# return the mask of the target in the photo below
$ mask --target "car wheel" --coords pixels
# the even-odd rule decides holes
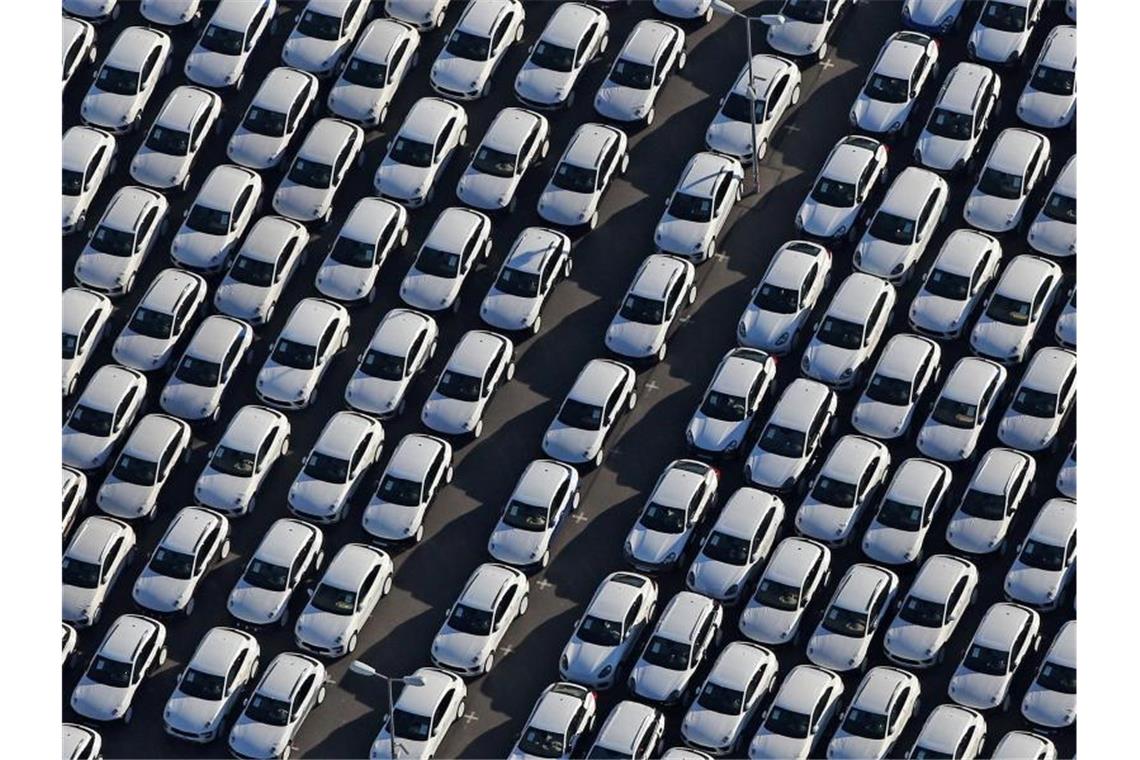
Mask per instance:
[[[604,450],[600,449],[595,455],[592,461],[594,467],[600,467],[602,463],[604,456]]]
[[[679,72],[683,70],[687,62],[687,51],[682,50],[677,60],[676,67],[676,71]]]
[[[282,611],[282,612],[277,622],[280,628],[285,629],[288,625],[288,621],[289,615],[287,609]]]
[[[598,213],[595,211],[589,219],[587,224],[588,230],[592,231],[596,229],[598,225]]]
[[[629,156],[628,152],[623,155],[620,165],[619,170],[619,174],[624,175],[628,168],[629,162]]]
[[[520,23],[516,30],[515,41],[516,43],[522,41],[524,34],[524,26]]]
[[[461,701],[457,707],[456,712],[455,720],[459,720],[464,716],[465,712],[465,701]]]
[[[594,57],[594,60],[599,60],[606,51],[608,47],[609,39],[608,34],[603,36],[597,51]]]
[[[546,569],[549,565],[550,558],[550,554],[549,550],[546,550],[540,559],[539,564],[540,569]]]
[[[412,537],[412,541],[416,544],[420,543],[423,537],[423,526],[422,524],[417,527]]]
[[[387,118],[389,110],[389,106],[384,106],[381,110],[377,118],[377,126],[379,126],[385,122]]]
[[[316,696],[316,704],[318,705],[322,704],[325,698],[326,694],[326,688],[322,685],[318,692]],[[355,634],[351,639],[355,640]]]
[[[222,560],[226,559],[228,557],[231,547],[230,542],[228,539],[223,543],[219,553],[219,559]]]
[[[457,145],[461,148],[465,146],[467,142],[467,129],[463,128],[460,133]]]
[[[573,267],[572,260],[567,256],[563,268],[563,278],[569,278],[572,272]]]
[[[535,317],[535,319],[530,328],[532,335],[538,335],[541,330],[541,316]]]
[[[454,473],[454,470],[452,466],[449,466],[445,472],[444,479],[444,484],[450,484],[452,481]]]
[[[635,391],[631,391],[627,398],[627,407],[628,411],[632,411],[635,407],[637,402],[637,395]]]
[[[656,354],[656,358],[658,362],[662,361],[665,359],[667,351],[667,343],[663,342],[661,346],[658,350]]]
[[[712,259],[716,252],[716,242],[715,237],[709,244],[701,257],[701,261],[707,261]]]
[[[711,4],[706,10],[703,17],[704,21],[706,24],[710,22],[713,16],[714,11]]]
[[[350,638],[347,644],[346,650],[346,654],[352,654],[356,649],[358,642],[358,638],[357,634],[353,634]]]
[[[506,382],[512,380],[515,374],[515,364],[513,361],[508,364],[505,374]]]
[[[481,90],[480,94],[480,98],[484,98],[490,95],[492,78],[488,78]]]
[[[122,723],[125,725],[129,725],[131,721],[133,714],[133,706],[127,708],[122,717]]]
[[[479,420],[476,424],[472,432],[472,436],[475,440],[481,437],[483,429],[483,421]]]
[[[829,51],[829,45],[827,42],[823,42],[817,54],[817,61],[821,62],[825,60]]]
[[[695,284],[689,288],[687,299],[690,306],[696,302],[697,294],[697,289]]]
[[[195,604],[195,600],[191,598],[183,609],[182,612],[184,616],[188,618],[192,615],[194,608]]]
[[[518,617],[521,617],[525,615],[528,609],[529,605],[529,595],[524,595],[520,601],[518,611]]]
[[[570,508],[571,512],[577,511],[580,505],[581,499],[581,495],[580,491],[576,491],[573,496]]]
[[[165,664],[167,657],[167,650],[164,645],[160,650],[157,659],[156,669],[161,667]]]
[[[247,505],[245,512],[246,515],[252,515],[256,507],[257,501],[256,496],[251,497]]]
[[[128,279],[124,287],[123,291],[124,295],[130,292],[133,288],[136,279],[136,275],[132,274]]]
[[[653,123],[655,115],[655,108],[651,107],[645,116],[644,121],[644,125],[647,127]]]
[[[382,587],[381,592],[381,596],[387,596],[391,591],[393,583],[393,577],[391,573],[386,578]]]
[[[1001,712],[1004,713],[1008,712],[1010,705],[1010,696],[1008,690],[1001,703],[1000,708]]]
[[[762,161],[765,157],[768,145],[767,140],[765,139],[760,142],[757,148],[756,155],[756,161]]]
[[[494,662],[494,653],[489,654],[484,662],[482,670],[484,674],[489,673],[493,666]]]
[[[323,563],[324,557],[325,557],[323,549],[322,551],[320,551],[315,559],[313,566],[313,569],[319,569]]]

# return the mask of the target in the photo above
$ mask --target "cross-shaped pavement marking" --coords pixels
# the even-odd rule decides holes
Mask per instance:
[[[824,69],[829,69],[837,65],[830,59],[824,59],[819,65]]]
[[[468,725],[473,722],[477,721],[480,719],[476,713],[468,710],[465,713],[462,718]]]
[[[652,379],[644,385],[644,389],[650,392],[655,391],[661,387]],[[615,451],[610,453],[616,453]]]
[[[583,523],[589,520],[589,518],[579,510],[572,515],[571,519],[579,523]]]
[[[692,314],[686,313],[677,318],[678,323],[682,325],[686,325],[690,322],[692,318]]]
[[[503,646],[499,648],[499,651],[503,657],[505,657],[513,653],[514,648],[510,646]]]
[[[544,578],[541,578],[535,582],[535,585],[542,590],[545,591],[553,586],[554,584]]]
[[[730,258],[728,255],[722,252],[715,252],[712,257],[718,261],[726,261]]]
[[[789,132],[796,132],[800,131],[800,127],[794,124],[786,124],[784,127],[785,130]]]

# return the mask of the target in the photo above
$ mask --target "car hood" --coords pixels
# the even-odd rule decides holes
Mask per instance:
[[[472,667],[472,660],[476,658],[482,659],[488,641],[487,637],[464,633],[453,629],[446,622],[432,643],[432,651],[441,662],[464,668]]]
[[[94,613],[96,596],[100,593],[98,589],[90,589],[64,584],[62,588],[62,618],[67,621],[78,621],[83,615],[84,607],[91,607],[88,617]]]
[[[943,629],[923,626],[909,623],[901,619],[896,619],[885,634],[884,644],[894,655],[908,660],[919,661],[924,661],[934,656],[934,651],[944,643],[944,634]]]
[[[421,417],[424,423],[436,431],[453,435],[470,432],[474,427],[481,411],[481,404],[477,402],[468,402],[443,396],[434,392],[424,404]]]
[[[1023,199],[1012,199],[1002,198],[985,194],[975,189],[971,193],[965,203],[964,211],[967,221],[971,224],[984,230],[992,232],[1003,232],[1009,230],[1015,223],[1023,204]]]
[[[866,234],[860,242],[856,252],[862,271],[881,277],[890,276],[894,267],[904,262],[911,246],[892,243],[876,238]]]
[[[445,49],[431,68],[431,81],[439,87],[452,91],[462,93],[467,93],[482,83],[490,67],[488,61],[475,61],[449,55]]]
[[[273,198],[273,208],[284,215],[289,216],[303,222],[313,220],[321,216],[327,208],[332,196],[332,188],[315,188],[295,183],[287,178],[282,181]]]
[[[780,346],[786,348],[790,335],[791,330],[795,323],[797,315],[793,314],[784,315],[762,310],[750,303],[741,318],[740,322],[745,328],[744,339],[748,344],[768,349],[777,349],[776,342],[785,332],[790,334]]]
[[[349,485],[332,483],[316,479],[307,475],[302,471],[290,487],[288,494],[288,502],[296,509],[307,514],[332,517],[343,500]]]
[[[650,89],[643,90],[615,84],[607,80],[601,86],[596,95],[594,103],[595,109],[604,117],[622,121],[630,121],[644,117],[652,103],[654,90]]]
[[[226,511],[232,511],[237,507],[248,502],[256,482],[254,478],[239,477],[220,472],[208,467],[201,475],[195,485],[194,494],[196,499],[204,505],[217,508]]]
[[[756,734],[749,747],[749,757],[754,758],[767,758],[783,760],[793,758],[799,759],[807,757],[811,749],[811,738],[800,739],[771,733],[762,728]]]
[[[825,541],[833,541],[849,531],[853,520],[857,515],[854,509],[841,508],[833,505],[819,502],[808,495],[796,513],[795,526],[805,535]],[[837,529],[841,532],[836,534]]]
[[[93,720],[106,721],[122,716],[128,707],[133,693],[133,689],[114,687],[99,683],[84,677],[75,688],[71,697],[71,706],[80,714]]]
[[[592,458],[597,452],[602,440],[602,430],[597,431],[568,427],[556,419],[551,424],[543,438],[543,450],[548,454],[558,460],[569,463],[582,463]]]
[[[1043,128],[1055,128],[1068,122],[1072,117],[1072,112],[1076,101],[1074,96],[1056,95],[1035,90],[1027,89],[1022,95],[1017,104],[1017,111],[1020,118],[1031,125]]]
[[[242,56],[229,56],[210,51],[200,46],[195,46],[187,58],[185,69],[189,79],[189,72],[194,72],[193,81],[207,87],[223,87],[234,83],[244,61]]]
[[[971,335],[970,344],[980,353],[993,357],[1001,359],[1013,356],[1014,349],[1021,348],[1029,335],[1029,326],[1019,326],[993,320],[983,316],[976,325]]]
[[[285,42],[282,52],[282,58],[287,65],[307,71],[316,72],[326,72],[332,68],[336,62],[342,47],[342,40],[324,40],[304,35],[294,31]]]
[[[508,203],[515,184],[515,178],[500,177],[480,172],[468,167],[460,179],[457,190],[457,194],[464,202],[482,209],[498,209],[503,207]]]
[[[975,430],[952,427],[930,419],[923,426],[919,433],[918,440],[919,447],[922,453],[943,461],[958,461],[969,455],[975,444]],[[966,455],[960,453],[962,449],[966,449]]]
[[[176,688],[167,703],[163,716],[164,720],[169,726],[188,733],[197,734],[205,730],[216,728],[216,724],[222,714],[222,708],[226,703],[222,700],[207,700],[189,696]]]
[[[751,161],[752,153],[752,147],[751,124],[727,118],[719,110],[706,130],[705,137],[706,144],[712,149]],[[758,121],[756,133],[757,144],[759,143],[763,131],[761,125]]]
[[[594,680],[605,665],[615,665],[620,647],[605,647],[585,642],[573,635],[562,652],[569,664],[563,675],[571,679],[579,678],[587,682]]]
[[[1057,431],[1057,418],[1042,418],[1020,413],[1010,409],[999,424],[999,437],[1003,442],[1012,447],[1026,452],[1037,451],[1045,446]]]
[[[795,633],[798,626],[798,611],[783,611],[750,603],[741,614],[740,621],[741,630],[748,638],[767,644],[780,644],[789,640]]]
[[[847,379],[850,375],[844,378],[844,373],[849,370],[853,373],[860,352],[827,344],[813,339],[803,354],[810,363],[811,374],[825,382],[836,382]]]
[[[340,615],[320,610],[308,605],[298,618],[295,628],[295,632],[298,637],[311,644],[326,648],[332,648],[348,640],[348,633],[353,621],[353,615]],[[339,643],[338,636],[342,639]]]
[[[881,757],[885,755],[886,745],[886,740],[866,738],[843,733],[834,736],[827,747],[827,758],[861,760],[865,758]]]
[[[821,24],[813,24],[795,20],[788,18],[784,23],[770,26],[767,33],[767,41],[773,48],[787,55],[802,56],[817,50],[823,41],[825,26]]]
[[[334,85],[330,93],[328,102],[331,109],[340,114],[353,119],[363,120],[369,117],[374,107],[383,102],[386,92],[386,88],[374,88],[358,85],[339,79]]]
[[[90,470],[100,466],[108,459],[114,440],[108,437],[100,437],[78,432],[66,427],[63,431],[62,457],[63,463],[82,470]]]
[[[422,520],[422,513],[419,507],[410,507],[383,502],[374,499],[365,510],[363,517],[363,525],[367,532],[382,538],[393,540],[401,540],[412,535],[420,524]]]
[[[923,536],[923,531],[908,531],[887,527],[877,523],[872,523],[865,533],[862,547],[865,554],[878,562],[885,564],[899,564],[913,559],[919,550]]]
[[[574,72],[560,72],[536,66],[528,59],[516,77],[514,85],[516,93],[524,99],[543,104],[554,104],[565,100],[574,82],[575,76]]]
[[[1038,216],[1031,226],[1028,235],[1028,243],[1035,249],[1050,256],[1068,256],[1075,253],[1076,231],[1076,225],[1046,217],[1042,214]]]
[[[201,419],[208,415],[215,403],[215,393],[218,389],[190,384],[173,377],[162,390],[160,398],[160,404],[163,410],[170,414],[189,421]]]
[[[1028,690],[1023,700],[1022,709],[1023,714],[1033,723],[1051,728],[1060,728],[1068,726],[1074,722],[1076,713],[1076,695],[1047,690],[1034,683]]]
[[[692,445],[705,451],[716,452],[726,451],[732,442],[736,443],[735,451],[741,445],[748,426],[748,420],[736,421],[728,421],[711,418],[698,411],[693,417],[688,426],[688,432],[692,438]]]
[[[1006,62],[1011,54],[1020,50],[1024,42],[1023,33],[1015,32],[1006,32],[976,24],[968,40],[974,44],[977,56],[980,60],[1001,63]]]
[[[851,660],[859,660],[865,652],[865,640],[836,634],[821,628],[812,635],[808,645],[810,653],[809,659],[815,664],[838,671],[844,671],[852,668]]]
[[[995,549],[1000,542],[1003,534],[1003,521],[978,518],[962,513],[956,513],[948,525],[948,540],[958,549],[972,553],[987,553]]]
[[[860,95],[855,101],[852,111],[856,117],[860,129],[875,133],[887,133],[893,123],[900,122],[906,118],[909,103],[890,103]]]
[[[551,184],[546,186],[539,200],[539,210],[542,217],[557,224],[570,225],[577,225],[587,221],[597,207],[597,195],[593,193],[581,193],[557,187]]]
[[[411,306],[430,311],[437,311],[445,307],[455,299],[463,282],[463,277],[449,278],[428,274],[413,268],[407,273],[400,286],[400,297]]]
[[[289,591],[274,591],[250,585],[243,579],[238,581],[228,599],[227,606],[231,614],[237,618],[256,625],[262,625],[271,623],[278,619],[289,598]]]
[[[490,554],[500,561],[515,565],[525,565],[535,562],[546,549],[549,543],[549,534],[544,531],[528,531],[512,528],[499,523],[492,532],[489,542]]]
[[[718,748],[728,743],[722,740],[726,736],[734,738],[738,729],[742,727],[741,716],[729,715],[704,708],[695,701],[683,718],[682,733],[684,737],[702,746]]]
[[[114,355],[120,362],[139,369],[145,372],[156,369],[166,361],[176,341],[153,338],[133,332],[128,328],[117,338],[114,344]]]
[[[926,27],[940,27],[947,15],[952,12],[959,3],[959,0],[925,0],[922,2],[910,3],[911,14],[910,19],[912,23]]]
[[[884,403],[864,398],[858,402],[853,414],[853,421],[858,429],[862,432],[876,438],[885,439],[893,438],[901,433],[906,425],[913,406],[902,406]]]
[[[164,576],[146,568],[134,584],[133,595],[134,600],[144,607],[157,612],[166,613],[182,609],[187,601],[186,597],[191,581]]]
[[[693,590],[716,599],[722,599],[730,595],[729,591],[732,586],[737,585],[736,594],[742,591],[739,587],[749,570],[748,566],[739,566],[711,559],[702,555],[697,557],[693,563],[690,571],[692,579],[690,585]]]
[[[430,757],[429,749],[430,745],[425,741],[415,741],[401,737],[397,737],[397,758],[414,758],[425,759]],[[372,743],[369,757],[373,759],[383,759],[392,758],[390,735],[386,723]]]
[[[1064,576],[1064,571],[1053,571],[1035,568],[1024,565],[1019,561],[1015,561],[1005,578],[1004,588],[1008,596],[1026,603],[1037,605],[1042,605],[1052,602],[1057,598],[1059,586]],[[1053,592],[1052,598],[1048,595]]]
[[[949,694],[954,701],[966,706],[983,710],[994,707],[1000,700],[1007,686],[1007,676],[995,676],[959,668],[951,679],[949,686]]]
[[[128,520],[137,518],[148,512],[148,507],[152,508],[151,499],[153,495],[153,486],[144,486],[120,480],[112,475],[108,475],[97,493],[97,503],[100,510],[113,516]]]
[[[63,195],[61,203],[61,219],[63,227],[68,227],[76,223],[78,219],[78,211],[81,204],[81,197]]]
[[[356,373],[347,385],[346,392],[346,400],[353,406],[374,414],[388,414],[395,409],[404,386],[403,381],[393,381],[372,377],[363,373]]]
[[[516,296],[492,288],[483,301],[480,312],[483,320],[495,327],[504,330],[515,330],[532,325],[538,312],[539,299]]]
[[[225,313],[243,319],[255,318],[258,307],[267,308],[270,292],[269,288],[252,285],[227,278],[217,288],[214,301],[215,305]]]
[[[378,268],[370,267],[357,267],[326,259],[318,270],[317,281],[320,292],[332,298],[342,300],[353,300],[363,297],[371,288],[376,280]]]
[[[644,357],[652,355],[659,348],[664,337],[665,325],[651,325],[629,321],[619,315],[613,320],[607,330],[605,338],[605,345],[613,351],[628,357]]]
[[[259,390],[266,395],[286,401],[294,400],[307,389],[313,370],[303,370],[276,364],[271,361],[258,373],[256,385]]]
[[[376,188],[389,196],[407,199],[425,196],[432,176],[433,167],[419,167],[401,163],[385,158],[379,166],[375,180]]]
[[[681,670],[673,670],[649,664],[643,661],[638,661],[633,670],[631,676],[636,682],[635,696],[639,696],[651,701],[658,702],[668,701],[672,695],[683,690],[688,681],[689,671]]]
[[[160,188],[168,188],[177,183],[184,175],[189,163],[189,156],[175,156],[148,149],[144,144],[132,160],[130,168],[132,176],[145,184]]]
[[[781,489],[787,479],[798,477],[804,463],[802,458],[784,457],[755,447],[747,460],[752,479],[755,483],[772,488]]]
[[[84,120],[98,126],[119,129],[129,123],[135,109],[136,95],[120,95],[92,88],[84,98],[81,105],[81,113]]]
[[[654,238],[659,247],[665,250],[687,256],[691,255],[705,245],[706,239],[711,231],[711,224],[691,221],[675,218],[666,214],[657,225]]]
[[[948,171],[954,168],[960,161],[964,162],[969,159],[971,142],[967,140],[958,140],[940,136],[924,131],[919,137],[916,146],[921,153],[923,164],[937,170]]]
[[[921,291],[915,297],[910,307],[909,316],[916,326],[938,332],[958,329],[963,321],[963,315],[970,301],[957,301]]]
[[[650,564],[662,564],[676,559],[680,556],[689,536],[688,531],[676,534],[661,532],[647,529],[638,523],[630,532],[627,541],[631,556],[636,560]],[[674,555],[673,560],[668,559],[670,553]]]
[[[227,156],[239,163],[258,170],[270,168],[276,165],[280,161],[286,142],[285,137],[274,137],[251,132],[239,126],[232,137],[227,147]]]
[[[114,288],[118,277],[123,274],[131,263],[131,259],[103,254],[88,248],[83,252],[76,265],[75,273],[82,284],[87,284],[105,290],[109,290]]]
[[[188,266],[205,269],[211,269],[220,266],[224,259],[227,252],[226,237],[205,233],[193,230],[183,225],[178,231],[171,245],[171,255],[178,261]]]
[[[289,726],[275,726],[250,720],[244,713],[237,720],[229,733],[228,744],[233,752],[243,757],[254,758],[270,758],[280,756],[289,740],[291,734]]]
[[[818,202],[809,197],[801,206],[797,216],[804,232],[810,235],[822,238],[829,238],[839,235],[841,227],[845,228],[844,233],[850,231],[857,211],[857,206],[846,207],[832,206]]]

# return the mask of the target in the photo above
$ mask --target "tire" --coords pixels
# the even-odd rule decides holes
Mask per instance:
[[[549,151],[550,144],[548,139],[541,144],[539,152],[539,161],[543,161],[547,158]]]
[[[532,335],[538,335],[541,330],[541,316],[537,316],[529,329]]]
[[[389,112],[389,106],[383,107],[377,118],[377,125],[378,127],[383,124],[386,120]]]
[[[567,256],[563,269],[563,278],[569,278],[572,272],[573,266],[572,260]]]
[[[793,89],[790,100],[791,105],[793,106],[797,105],[800,99],[801,93],[801,87],[797,84]]]
[[[191,598],[182,611],[183,616],[189,618],[192,614],[194,609],[195,603],[194,598]]]
[[[595,211],[591,216],[587,223],[587,227],[590,232],[596,229],[598,225],[598,213]]]
[[[656,354],[656,360],[659,362],[664,361],[667,353],[667,343],[663,343],[659,349]]]
[[[444,479],[444,484],[450,484],[452,481],[454,475],[454,471],[453,467],[449,466],[445,472]]]
[[[231,547],[228,538],[223,544],[221,549],[219,553],[219,559],[223,560],[227,558],[229,554]]]
[[[288,435],[283,442],[281,450],[280,456],[284,457],[289,455],[290,451],[291,440]]]
[[[696,302],[697,294],[697,289],[695,284],[689,288],[687,297],[688,305],[692,305]]]
[[[519,618],[525,615],[528,609],[529,605],[529,595],[524,595],[520,601],[518,615]]]
[[[767,151],[768,145],[767,139],[763,139],[757,148],[755,160],[758,162],[764,160]]]
[[[600,467],[603,461],[604,457],[604,450],[600,449],[599,450],[592,460],[592,463],[595,468]]]
[[[326,688],[322,685],[319,690],[316,697],[316,704],[318,705],[322,704],[325,698],[326,694]],[[357,637],[353,636],[352,638],[354,639]]]
[[[393,583],[393,577],[390,573],[385,580],[381,590],[381,596],[387,596],[391,591]]]
[[[619,174],[624,175],[628,168],[629,160],[629,156],[628,152],[623,155],[619,168]]]
[[[519,42],[523,39],[524,33],[524,26],[520,23],[516,30],[515,43]]]
[[[599,45],[598,50],[596,54],[594,59],[596,60],[602,56],[606,51],[608,47],[609,39],[608,34],[603,36],[603,37]]]
[[[133,714],[133,706],[129,706],[121,718],[123,725],[130,725]]]
[[[246,508],[245,515],[252,515],[256,507],[257,502],[256,495],[251,498]]]
[[[679,72],[683,70],[687,62],[687,51],[682,50],[677,60],[676,67],[675,71]]]
[[[347,644],[346,650],[346,654],[352,654],[356,649],[358,642],[358,634],[353,634],[350,638]]]
[[[649,127],[653,123],[655,115],[655,108],[651,107],[645,117],[644,122],[644,127]]]
[[[234,93],[240,92],[241,88],[244,83],[244,71],[232,85]],[[219,123],[221,121],[219,118]]]
[[[824,42],[817,53],[817,61],[820,62],[824,61],[826,59],[829,52],[829,44],[826,42]]]
[[[481,437],[483,429],[483,421],[479,420],[476,424],[472,432],[472,436],[474,439],[478,439]]]
[[[284,629],[288,627],[288,621],[289,615],[287,609],[282,612],[281,616],[278,621],[278,624],[280,628]]]
[[[511,201],[507,204],[506,209],[507,213],[512,215],[516,212],[517,208],[517,196],[512,196]]]
[[[317,554],[313,567],[313,569],[319,569],[323,563],[324,557],[325,556],[323,550]]]
[[[423,525],[418,526],[412,537],[413,544],[417,544],[421,542],[423,537]]]
[[[549,550],[546,550],[540,559],[539,564],[540,569],[546,569],[549,565],[550,558],[550,554]]]
[[[492,79],[489,77],[483,86],[480,92],[480,98],[485,98],[489,96],[491,89],[491,85]]]
[[[490,653],[484,663],[482,671],[484,675],[485,674],[489,673],[493,666],[494,662],[494,654]]]
[[[505,373],[505,377],[507,382],[511,381],[514,377],[515,373],[515,362],[509,363]]]
[[[709,7],[706,11],[704,15],[704,23],[708,23],[712,20],[713,14],[713,9],[711,3]]]
[[[456,711],[456,720],[460,719],[464,716],[465,712],[465,699],[458,704]]]
[[[461,130],[458,141],[458,147],[462,148],[466,146],[467,140],[467,131],[466,127]]]
[[[136,275],[132,274],[128,279],[123,291],[123,295],[128,294],[133,288],[136,279]]]
[[[710,243],[702,257],[702,261],[707,261],[712,259],[716,252],[716,242],[715,237]]]
[[[631,411],[635,408],[637,401],[637,396],[636,391],[631,391],[628,397],[627,402],[627,410]]]

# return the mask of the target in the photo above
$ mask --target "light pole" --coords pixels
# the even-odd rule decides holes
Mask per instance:
[[[733,6],[724,0],[712,0],[712,6],[715,12],[741,18],[745,20],[747,48],[749,81],[747,90],[750,103],[750,108],[752,163],[754,191],[757,195],[760,191],[759,162],[757,138],[755,77],[753,67],[753,51],[751,29],[753,18],[736,10]]]
[[[364,677],[378,677],[383,679],[386,683],[388,702],[389,739],[390,743],[390,754],[393,760],[397,757],[396,748],[394,714],[393,682],[398,682],[410,686],[422,686],[426,683],[419,676],[393,677],[382,674],[373,667],[359,660],[353,660],[349,666],[350,671]]]

